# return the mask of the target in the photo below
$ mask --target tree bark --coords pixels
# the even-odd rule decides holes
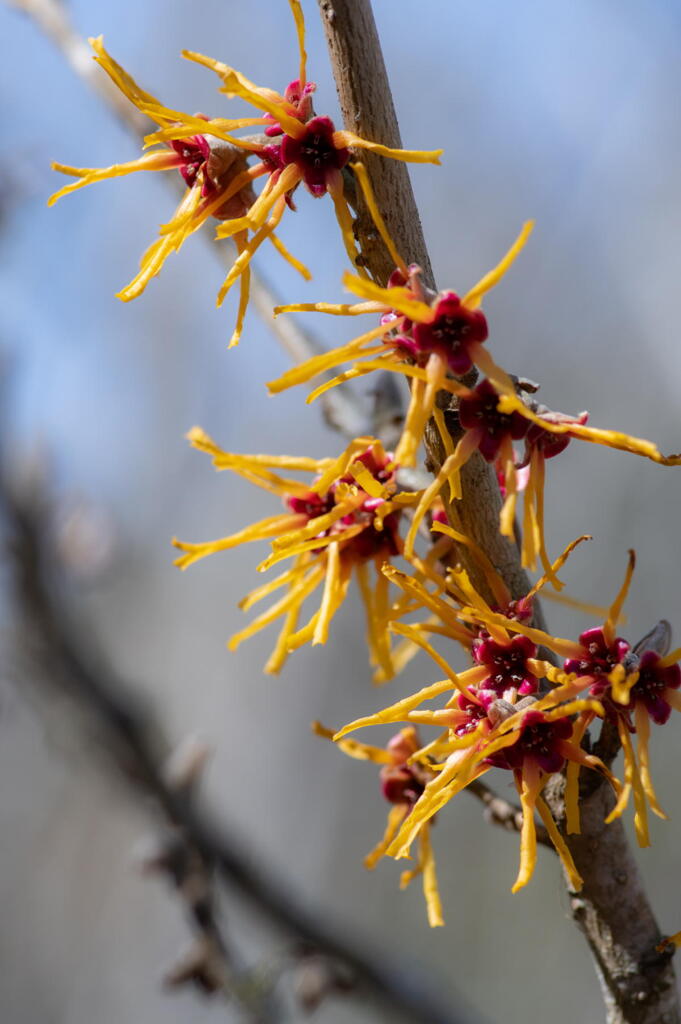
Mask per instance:
[[[608,785],[585,778],[581,804],[582,835],[565,837],[585,885],[579,894],[569,893],[572,916],[589,943],[601,984],[609,1024],[679,1024],[681,1018],[674,972],[669,954],[655,952],[661,937],[621,823],[603,824],[613,802]],[[399,148],[401,141],[386,69],[369,0],[318,0],[345,127],[372,141]],[[463,498],[447,512],[487,553],[515,597],[523,596],[529,586],[516,546],[499,535],[498,520],[501,498],[493,469],[476,455],[462,471]],[[380,210],[404,260],[420,264],[427,284],[434,286],[433,274],[406,164],[362,151],[362,162],[366,164]],[[366,268],[379,283],[385,284],[393,266],[368,214],[358,199],[357,234]],[[552,811],[562,831],[564,820],[561,776],[545,792]],[[437,431],[430,429],[426,437],[429,468],[437,472],[444,458]],[[482,593],[488,590],[475,566],[460,548],[457,553]],[[455,441],[458,422],[453,406],[446,413],[447,424]]]

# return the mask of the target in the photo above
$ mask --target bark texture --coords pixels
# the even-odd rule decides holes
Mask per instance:
[[[661,936],[620,821],[606,827],[603,822],[613,802],[608,785],[586,778],[582,804],[582,835],[566,837],[585,886],[579,894],[570,893],[571,914],[589,942],[603,991],[608,1024],[679,1024],[681,1017],[671,955],[655,952]],[[369,0],[318,0],[334,73],[345,127],[368,139],[394,148],[402,145],[387,74]],[[516,598],[523,595],[529,586],[516,546],[499,535],[498,518],[501,501],[494,471],[477,454],[462,471],[463,499],[447,512],[487,553]],[[366,164],[381,211],[404,260],[421,265],[427,285],[435,284],[406,164],[362,152],[362,161]],[[394,267],[360,201],[356,229],[366,268],[383,285]],[[561,829],[564,819],[562,779],[557,778],[544,794]],[[429,467],[436,472],[444,459],[438,432],[430,428],[426,439]],[[488,590],[462,549],[458,555],[483,593]],[[447,425],[455,441],[459,424],[454,408],[446,411]]]

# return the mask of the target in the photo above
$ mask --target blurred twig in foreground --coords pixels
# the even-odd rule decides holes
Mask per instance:
[[[193,786],[198,764],[190,758],[175,779],[169,779],[164,767],[169,746],[149,706],[143,709],[111,668],[92,658],[64,612],[64,594],[57,595],[55,564],[49,546],[49,505],[38,481],[20,488],[10,483],[6,471],[0,470],[0,500],[11,563],[12,598],[33,679],[72,700],[97,726],[99,738],[132,791],[148,805],[150,797],[173,838],[154,866],[166,871],[174,881],[200,937],[196,958],[174,972],[174,981],[193,981],[206,989],[220,989],[239,999],[253,1020],[273,1020],[267,992],[260,991],[246,975],[234,972],[216,919],[212,883],[213,873],[248,902],[261,918],[289,942],[297,965],[328,963],[326,992],[349,987],[389,1009],[392,1019],[431,1024],[452,1024],[471,1019],[470,1013],[456,1017],[424,991],[403,965],[388,965],[365,954],[354,939],[345,941],[334,921],[306,909],[256,864],[255,858],[198,806]]]

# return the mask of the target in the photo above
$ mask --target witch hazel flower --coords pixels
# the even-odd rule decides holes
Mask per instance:
[[[448,664],[428,642],[427,637],[434,633],[457,643],[470,655],[475,664],[474,680],[479,692],[486,693],[488,699],[504,698],[510,702],[539,690],[539,680],[547,679],[552,683],[565,683],[569,678],[565,672],[538,656],[538,642],[514,631],[514,622],[530,627],[534,612],[534,600],[561,568],[577,546],[591,537],[584,535],[571,542],[542,577],[521,598],[513,598],[508,587],[487,556],[473,540],[441,520],[433,520],[432,531],[441,535],[433,547],[438,558],[445,557],[450,561],[458,550],[467,549],[485,582],[491,600],[487,600],[473,585],[467,571],[458,565],[426,578],[408,574],[388,564],[382,570],[403,593],[403,599],[393,602],[388,629],[404,638],[395,651],[395,660],[414,657],[415,648],[421,648],[448,674]],[[566,595],[559,595],[561,602],[588,614],[607,614],[607,610]],[[401,621],[405,616],[417,611],[429,613],[425,620],[407,624]],[[576,647],[566,640],[567,650],[574,651]],[[448,548],[440,548],[443,541],[451,542]]]
[[[502,388],[498,403],[498,411],[505,414],[519,414],[532,425],[528,431],[528,458],[536,451],[546,458],[551,458],[563,451],[571,439],[577,439],[645,457],[658,464],[668,466],[681,466],[681,454],[663,455],[653,442],[620,432],[586,425],[590,414],[583,412],[575,416],[553,411],[533,399],[521,398],[516,391]]]
[[[346,249],[353,266],[357,265],[358,253],[353,232],[353,218],[345,197],[342,170],[349,164],[353,151],[366,149],[385,157],[407,162],[439,164],[442,149],[429,151],[394,149],[362,138],[351,131],[337,130],[330,117],[314,115],[312,102],[315,85],[307,80],[304,17],[299,0],[289,0],[297,30],[300,56],[299,77],[289,84],[283,95],[274,90],[256,85],[233,67],[195,52],[183,51],[183,56],[215,72],[222,82],[221,92],[241,98],[264,115],[266,143],[259,146],[257,152],[268,168],[268,179],[261,194],[246,216],[222,225],[217,232],[218,238],[229,237],[244,227],[256,232],[247,250],[240,254],[222,289],[227,291],[260,244],[262,232],[277,225],[287,205],[294,208],[292,198],[298,186],[302,183],[314,198],[329,194],[332,199]],[[186,121],[157,137],[174,138],[191,133],[193,123]]]
[[[235,129],[262,124],[263,118],[211,119],[199,114],[192,116],[168,108],[139,86],[108,53],[101,37],[90,40],[96,61],[126,97],[142,112],[159,125],[158,137],[150,136],[146,144],[156,146],[138,159],[100,169],[80,168],[54,163],[53,169],[77,179],[52,195],[49,204],[90,184],[138,172],[176,170],[188,188],[170,220],[161,227],[159,237],[143,255],[139,271],[129,284],[118,293],[118,297],[127,302],[139,296],[159,272],[170,255],[180,249],[188,237],[197,231],[210,218],[231,220],[243,217],[254,202],[253,181],[268,170],[264,164],[249,168],[247,161],[254,144],[239,144],[230,133]],[[236,328],[232,337],[232,345],[239,340],[248,299],[249,281],[246,274],[242,281],[242,291]],[[192,122],[193,130],[179,139],[172,138],[173,127],[178,123]],[[236,249],[243,250],[247,241],[247,231],[235,234]]]
[[[460,470],[477,451],[487,462],[496,464],[504,479],[505,496],[500,514],[500,530],[503,535],[513,539],[516,503],[519,492],[514,442],[524,438],[529,428],[527,420],[514,410],[508,413],[499,411],[500,390],[488,379],[484,379],[471,390],[458,384],[459,403],[458,414],[463,433],[455,446],[445,428],[439,432],[445,441],[446,457],[435,479],[424,491],[413,518],[412,526],[405,542],[405,551],[411,551],[420,525],[431,506],[448,486],[451,501],[461,498]],[[543,533],[543,523],[536,521],[539,548],[544,551]],[[546,571],[550,571],[550,562],[544,552],[543,562]],[[530,485],[528,481],[525,490],[526,500]]]
[[[462,297],[453,291],[435,293],[424,287],[418,266],[408,266],[398,252],[377,207],[365,168],[355,163],[353,168],[378,231],[397,267],[386,288],[350,272],[343,276],[344,287],[364,301],[352,304],[313,303],[291,304],[275,307],[274,313],[314,311],[337,316],[379,315],[379,325],[342,346],[315,357],[268,383],[269,392],[277,393],[297,384],[304,383],[345,363],[351,363],[350,369],[315,389],[306,401],[311,402],[331,388],[381,369],[399,373],[410,379],[411,395],[403,433],[395,454],[402,466],[414,466],[427,420],[434,415],[444,442],[449,438],[441,413],[434,402],[439,391],[449,391],[457,396],[468,391],[451,378],[464,375],[475,365],[503,387],[513,387],[507,375],[493,360],[483,345],[489,335],[486,317],[479,307],[485,294],[500,281],[525,245],[533,226],[532,222],[526,223],[515,242],[501,261]]]
[[[558,685],[548,693],[507,700],[485,688],[486,666],[477,666],[458,675],[449,669],[449,688],[455,691],[443,708],[428,711],[422,705],[446,692],[445,680],[427,687],[389,707],[347,725],[332,738],[339,744],[346,742],[348,734],[359,728],[396,721],[434,726],[446,732],[411,756],[409,763],[426,764],[433,774],[389,844],[381,846],[381,854],[398,858],[408,856],[412,843],[455,795],[493,768],[510,771],[519,794],[523,814],[519,872],[511,891],[516,892],[530,880],[536,863],[536,830],[533,815],[538,812],[558,853],[575,892],[583,885],[567,846],[540,794],[550,777],[572,763],[599,771],[619,794],[620,786],[601,760],[585,752],[575,740],[575,715],[585,711],[602,713],[602,705],[592,698],[575,699],[574,684]]]
[[[605,823],[621,815],[633,793],[635,809],[634,824],[639,846],[649,846],[648,807],[660,817],[666,817],[659,805],[651,779],[649,765],[649,719],[664,725],[674,707],[681,710],[681,670],[677,664],[681,658],[681,647],[670,654],[656,649],[646,636],[632,651],[629,642],[615,634],[635,568],[635,555],[631,551],[624,581],[608,610],[602,626],[590,628],[582,633],[577,641],[555,637],[520,620],[484,611],[473,603],[455,613],[459,619],[469,624],[478,623],[488,629],[500,628],[525,637],[534,643],[545,647],[564,659],[563,671],[554,670],[554,677],[569,693],[578,694],[585,690],[599,704],[581,711],[575,724],[574,741],[581,744],[587,729],[596,717],[608,719],[615,724],[624,755],[624,786],[620,787],[618,800]],[[579,833],[579,765],[571,764],[567,766],[565,795],[567,833]],[[633,747],[632,734],[637,736],[638,753]]]
[[[222,92],[244,99],[256,108],[256,116],[227,119],[192,115],[163,106],[155,97],[141,88],[105,51],[101,38],[90,40],[96,59],[124,95],[143,113],[156,122],[159,128],[145,138],[145,148],[156,147],[137,160],[103,169],[79,168],[54,163],[54,169],[79,180],[51,196],[50,204],[70,192],[101,180],[144,170],[179,170],[189,189],[170,221],[162,226],[159,239],[143,255],[139,274],[118,294],[125,302],[137,297],[160,270],[171,253],[178,251],[186,240],[212,216],[222,222],[216,237],[233,239],[238,255],[218,294],[218,307],[238,279],[241,287],[236,326],[229,345],[237,344],[241,336],[249,295],[249,266],[254,254],[266,240],[307,280],[311,276],[307,268],[289,252],[275,232],[287,205],[295,209],[292,196],[299,183],[304,183],[313,196],[331,194],[347,250],[354,264],[357,254],[352,231],[352,216],[343,195],[342,170],[356,148],[366,148],[391,158],[417,162],[438,163],[442,151],[393,150],[360,138],[351,132],[336,131],[329,118],[313,116],[312,97],[315,87],[306,77],[305,28],[300,0],[289,0],[297,31],[299,51],[299,75],[282,94],[255,85],[233,68],[200,54],[184,51],[183,56],[215,71],[223,81]],[[263,176],[267,183],[257,199],[251,185]],[[260,127],[262,135],[234,135],[239,129]],[[249,167],[247,161],[252,156],[258,161]]]
[[[615,634],[616,622],[627,595],[635,567],[635,554],[631,551],[624,582],[603,626],[591,628],[580,635],[581,654],[565,660],[564,670],[579,682],[587,682],[590,694],[602,703],[605,717],[615,724],[623,751],[625,783],[617,803],[607,820],[611,821],[623,813],[633,792],[635,809],[634,824],[639,846],[649,846],[648,806],[658,817],[667,818],[658,801],[651,778],[649,763],[650,718],[660,726],[667,722],[673,708],[681,709],[681,670],[678,665],[681,649],[668,653],[671,631],[667,622],[662,622],[632,650],[628,642]],[[579,729],[583,734],[594,719],[594,714],[586,713],[580,717]],[[574,831],[572,817],[568,815],[568,831]],[[577,795],[572,791],[571,797],[573,805]],[[636,750],[631,736],[636,735]],[[576,778],[570,782],[576,787]]]
[[[397,465],[378,440],[370,437],[356,438],[337,459],[258,455],[238,455],[223,451],[198,427],[188,434],[193,446],[211,455],[216,470],[228,469],[283,500],[284,510],[224,538],[204,543],[173,542],[183,553],[175,562],[182,570],[204,557],[251,541],[270,539],[273,552],[257,567],[261,573],[290,558],[293,566],[247,595],[239,605],[244,611],[281,589],[285,594],[228,642],[230,650],[275,621],[283,619],[280,636],[264,671],[276,674],[290,653],[306,643],[326,644],[332,620],[345,599],[352,576],[356,577],[365,607],[370,660],[385,681],[395,674],[387,625],[389,610],[389,580],[379,569],[403,551],[399,531],[404,511],[415,504],[419,495],[399,491],[396,480]],[[321,604],[304,626],[298,624],[305,600],[321,586]],[[300,471],[314,474],[308,483],[280,475],[279,471]],[[435,575],[426,563],[417,558],[414,563],[427,577]]]
[[[383,837],[363,861],[368,870],[374,869],[396,836],[400,828],[423,793],[434,773],[427,763],[419,759],[421,743],[416,729],[410,726],[401,730],[392,737],[385,748],[371,746],[352,739],[340,739],[335,743],[347,756],[381,765],[379,778],[382,796],[391,805]],[[431,822],[424,825],[418,837],[419,849],[416,867],[401,873],[400,889],[405,889],[417,876],[422,878],[428,921],[431,927],[443,926],[444,922],[430,835]],[[334,739],[333,731],[325,728],[318,722],[314,722],[312,728],[317,735],[330,740]]]
[[[472,658],[474,667],[456,676],[458,682],[471,680],[484,703],[500,698],[513,703],[519,698],[538,692],[541,680],[563,685],[570,681],[568,674],[539,656],[538,643],[533,635],[524,635],[516,630],[516,623],[529,628],[532,619],[534,599],[552,578],[546,573],[522,598],[513,599],[505,583],[476,544],[446,524],[436,523],[432,528],[459,544],[468,546],[484,577],[494,600],[493,607],[474,587],[466,570],[458,566],[447,571],[444,590],[430,593],[424,583],[391,565],[383,566],[383,573],[413,601],[405,610],[395,602],[389,627],[391,631],[409,639],[427,653],[452,680],[448,664],[427,641],[428,634],[436,634],[457,642]],[[430,618],[422,622],[407,624],[395,621],[397,617],[415,608],[430,611]],[[572,542],[551,567],[553,575],[560,569],[576,546],[589,538],[584,535]],[[570,598],[569,603],[578,609],[593,611],[594,607]],[[587,685],[582,682],[574,690],[574,696]]]

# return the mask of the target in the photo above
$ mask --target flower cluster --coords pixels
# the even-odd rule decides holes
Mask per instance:
[[[365,608],[370,659],[377,671],[377,681],[384,681],[396,674],[386,625],[390,611],[389,580],[380,569],[403,552],[404,543],[400,533],[405,512],[419,500],[418,494],[398,490],[397,466],[391,453],[386,453],[378,440],[366,436],[353,441],[337,459],[234,454],[221,450],[201,429],[195,427],[188,436],[194,447],[210,455],[216,470],[228,469],[281,499],[285,510],[218,540],[204,543],[173,542],[183,553],[175,563],[183,569],[207,555],[227,550],[248,542],[270,539],[272,551],[257,569],[263,572],[290,558],[293,565],[278,576],[252,591],[239,604],[244,611],[279,590],[285,593],[277,601],[228,642],[233,651],[241,642],[279,619],[283,620],[280,636],[264,671],[274,674],[281,669],[289,653],[310,641],[313,645],[326,643],[332,618],[345,599],[353,573],[356,577]],[[431,568],[436,549],[424,560],[411,556],[416,570],[442,588],[444,580]],[[304,626],[298,624],[306,598],[322,586],[321,604]],[[281,475],[273,470],[313,473],[313,479],[306,483]]]
[[[520,865],[513,892],[527,884],[536,865],[537,813],[575,891],[583,885],[568,836],[580,830],[580,774],[583,767],[600,774],[614,790],[610,822],[633,800],[635,829],[640,846],[649,845],[648,810],[664,818],[650,777],[650,721],[662,726],[681,705],[681,648],[669,653],[671,629],[664,621],[634,646],[616,634],[636,563],[632,552],[622,586],[608,610],[556,596],[603,621],[572,640],[554,636],[537,626],[535,598],[546,587],[562,590],[558,572],[583,535],[552,562],[544,540],[545,461],[558,456],[576,439],[640,455],[662,465],[681,465],[681,455],[663,456],[652,442],[588,425],[587,412],[573,416],[550,410],[535,399],[536,386],[503,370],[490,353],[491,330],[481,301],[505,276],[527,242],[534,224],[528,220],[502,260],[466,292],[435,291],[394,243],[358,152],[364,149],[396,160],[438,163],[441,151],[394,150],[341,129],[313,110],[314,84],[308,80],[301,0],[289,0],[298,39],[298,77],[281,93],[256,85],[229,65],[190,51],[183,56],[217,73],[222,93],[248,101],[256,116],[229,119],[192,115],[166,107],[144,90],[108,55],[100,38],[92,41],[95,58],[126,97],[158,126],[145,140],[148,151],[137,160],[102,169],[53,166],[76,180],[55,194],[49,202],[96,181],[140,171],[178,170],[184,186],[182,201],[143,258],[140,271],[120,295],[125,301],[139,295],[172,253],[210,218],[218,220],[217,238],[233,240],[237,255],[218,294],[218,305],[238,280],[241,291],[232,345],[240,339],[247,310],[251,259],[266,240],[306,278],[309,271],[287,251],[276,230],[302,184],[313,197],[331,196],[351,267],[342,280],[357,302],[281,304],[273,315],[311,311],[342,317],[371,316],[370,328],[342,346],[316,356],[267,384],[271,394],[324,377],[307,401],[345,382],[384,370],[406,378],[411,392],[402,432],[393,454],[375,436],[356,437],[335,459],[224,452],[198,427],[188,435],[194,447],[208,454],[217,470],[226,469],[279,499],[279,511],[218,540],[200,544],[174,540],[182,570],[205,556],[256,541],[269,541],[271,551],[257,567],[263,573],[285,561],[285,570],[250,592],[239,605],[246,612],[270,596],[275,600],[229,641],[230,648],[276,622],[280,633],[264,671],[280,672],[289,654],[307,643],[324,644],[354,576],[364,605],[370,662],[376,684],[389,680],[421,651],[437,665],[444,677],[335,733],[315,722],[314,730],[352,757],[378,764],[381,793],[390,806],[385,835],[365,861],[372,869],[384,855],[404,859],[418,843],[417,865],[402,874],[402,887],[421,875],[430,925],[443,924],[430,834],[436,817],[456,795],[495,770],[511,777],[521,805]],[[499,486],[499,530],[520,546],[522,564],[543,574],[525,593],[515,594],[477,541],[462,529],[457,504],[463,495],[462,468],[473,458],[494,468]],[[395,269],[385,284],[372,280],[359,254],[345,188],[351,172]],[[616,736],[623,751],[623,782],[588,747],[587,730],[598,719]],[[430,421],[443,453],[431,483],[412,490],[422,439]],[[565,773],[565,820],[555,821],[542,792],[558,773]],[[358,728],[401,725],[385,746],[371,746],[348,736]],[[461,672],[453,669],[452,640],[469,661]],[[522,530],[515,524],[518,496],[524,495]],[[436,728],[435,738],[422,740],[416,729]]]
[[[239,97],[255,108],[256,116],[228,119],[189,114],[169,108],[140,87],[106,51],[101,37],[90,40],[97,61],[128,100],[159,127],[145,138],[146,154],[139,159],[101,169],[80,168],[54,163],[52,168],[78,180],[55,193],[49,203],[89,184],[139,171],[178,170],[187,188],[171,220],[161,227],[160,236],[144,254],[139,272],[118,296],[126,302],[142,293],[151,279],[159,273],[167,258],[211,217],[218,219],[217,239],[232,238],[238,254],[218,294],[218,306],[238,279],[242,285],[237,320],[230,344],[239,343],[249,298],[250,260],[263,243],[269,240],[281,255],[307,279],[311,276],[306,267],[290,254],[275,232],[287,207],[295,211],[294,193],[301,183],[314,198],[330,194],[348,255],[354,267],[358,255],[349,207],[344,196],[343,171],[355,151],[365,149],[401,161],[438,163],[442,150],[420,151],[393,149],[362,138],[349,131],[337,130],[329,117],[314,115],[312,98],[316,85],[307,80],[304,19],[300,0],[289,0],[298,36],[299,74],[282,93],[255,84],[234,68],[201,54],[184,50],[183,57],[216,72],[222,84],[219,90],[231,97]],[[235,130],[260,127],[260,135],[237,136]],[[256,199],[252,184],[261,177],[266,183]],[[252,156],[258,162],[247,165]]]
[[[440,731],[436,739],[418,748],[413,744],[405,764],[404,785],[409,787],[408,813],[392,817],[379,854],[400,858],[409,856],[411,845],[455,795],[495,768],[512,774],[522,810],[520,865],[513,892],[527,884],[535,868],[537,843],[534,816],[537,812],[563,864],[571,887],[579,892],[582,881],[566,840],[540,794],[553,775],[565,771],[566,834],[579,833],[579,772],[584,767],[599,772],[611,784],[616,798],[606,824],[621,815],[633,793],[636,835],[641,846],[649,846],[647,806],[664,818],[651,782],[649,766],[649,721],[664,725],[674,707],[681,711],[680,648],[670,653],[656,648],[668,644],[669,630],[659,627],[633,649],[615,633],[635,564],[632,554],[623,586],[605,616],[604,625],[584,631],[576,641],[554,637],[531,625],[533,591],[520,601],[504,603],[494,611],[472,587],[461,569],[454,573],[445,596],[426,597],[421,584],[386,566],[383,572],[414,597],[421,591],[422,602],[436,618],[415,626],[393,624],[394,631],[410,637],[435,660],[447,677],[369,716],[351,722],[331,738],[348,754],[348,734],[356,729],[391,723],[435,727]],[[619,782],[605,763],[582,748],[586,729],[597,718],[616,723],[624,753],[624,783]],[[463,644],[461,627],[467,630],[473,667],[457,674],[424,637],[429,632],[443,634]],[[561,668],[537,656],[540,646],[564,661]],[[434,925],[433,896],[427,896],[429,920]],[[434,709],[427,704],[446,695],[445,705]],[[633,748],[631,733],[638,735],[638,757]],[[408,771],[416,781],[408,784]]]

